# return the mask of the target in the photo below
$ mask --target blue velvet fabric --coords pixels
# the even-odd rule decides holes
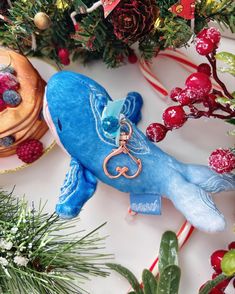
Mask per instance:
[[[215,173],[205,166],[199,165],[184,164],[160,149],[154,144],[150,142],[134,123],[138,122],[141,116],[140,112],[142,104],[142,99],[134,98],[132,94],[129,95],[129,101],[123,109],[124,114],[133,122],[133,135],[128,145],[133,155],[141,159],[143,166],[142,172],[134,179],[129,179],[122,177],[115,179],[111,179],[105,175],[102,167],[104,159],[116,148],[115,139],[107,137],[102,129],[102,112],[107,103],[111,99],[104,88],[86,76],[71,72],[64,71],[54,75],[47,84],[46,97],[50,114],[61,142],[72,158],[71,168],[76,167],[74,171],[68,174],[57,209],[58,214],[64,217],[71,218],[78,214],[85,201],[89,199],[95,191],[96,183],[96,178],[105,183],[112,186],[121,191],[130,193],[133,207],[139,212],[146,212],[151,213],[151,208],[160,204],[159,197],[163,196],[171,200],[177,209],[181,211],[188,221],[201,230],[212,232],[224,230],[225,224],[224,217],[216,207],[209,193],[231,190],[235,190],[235,176],[230,174],[220,175]],[[135,172],[136,167],[125,154],[123,154],[110,160],[108,168],[114,175],[117,166],[129,166],[131,174]],[[152,203],[144,204],[150,194]],[[67,193],[63,193],[67,189]]]

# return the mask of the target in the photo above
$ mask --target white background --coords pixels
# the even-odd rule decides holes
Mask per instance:
[[[106,242],[106,253],[115,253],[115,261],[129,268],[140,278],[143,269],[149,267],[157,255],[161,236],[163,232],[170,229],[177,231],[183,221],[182,217],[168,200],[163,200],[162,216],[138,216],[131,218],[127,216],[127,208],[129,204],[128,195],[117,191],[99,182],[98,188],[93,198],[89,201],[80,215],[81,220],[77,225],[77,230],[86,228],[90,231],[107,220],[108,224],[100,232],[100,236],[108,235]],[[225,214],[228,224],[225,232],[212,235],[196,231],[180,253],[180,264],[182,271],[182,276],[180,290],[180,294],[188,294],[197,293],[198,289],[212,275],[212,270],[209,264],[209,256],[215,249],[223,249],[234,239],[235,201],[234,192],[218,195],[215,200],[220,210]],[[28,200],[38,203],[39,200],[48,201],[47,210],[52,212],[58,198],[60,186],[63,182],[64,176],[69,164],[69,157],[56,147],[53,151],[29,167],[19,172],[0,176],[0,186],[10,190],[16,185],[15,194],[21,196],[25,195]],[[168,102],[164,101],[152,90],[139,71],[137,64],[133,65],[129,64],[114,70],[108,69],[100,61],[85,67],[77,63],[71,65],[68,69],[84,73],[100,82],[107,90],[113,99],[125,97],[128,91],[139,91],[144,97],[143,119],[140,124],[140,128],[144,131],[150,122],[161,122],[161,115]],[[230,146],[234,143],[234,138],[228,137],[225,132],[232,127],[217,120],[202,119],[198,120],[190,120],[184,127],[169,134],[159,146],[182,161],[206,164],[209,153],[216,148]],[[86,283],[85,287],[91,294],[125,294],[129,288],[128,284],[116,274],[112,274],[109,278],[96,278]],[[176,86],[183,86],[187,73],[171,62],[158,59],[155,65],[155,71],[168,88]],[[235,45],[235,40],[224,39],[220,50],[227,50],[234,53]],[[191,55],[193,60],[199,60],[194,48],[187,50],[187,54]],[[223,76],[232,87],[232,77]]]

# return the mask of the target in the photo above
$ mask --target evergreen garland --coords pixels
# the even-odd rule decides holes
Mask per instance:
[[[106,276],[107,272],[105,269],[104,263],[108,256],[99,252],[103,247],[103,238],[99,238],[96,233],[100,227],[87,234],[82,231],[72,234],[71,231],[77,221],[64,221],[59,219],[57,215],[44,213],[44,207],[40,206],[37,212],[34,208],[29,208],[27,202],[15,199],[12,194],[0,191],[0,293],[7,294],[57,294],[88,293],[81,287],[81,282],[92,276]]]

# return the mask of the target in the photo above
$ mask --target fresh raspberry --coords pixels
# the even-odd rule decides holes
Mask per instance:
[[[216,272],[216,273],[220,274],[222,272],[221,267],[221,263],[223,256],[229,251],[225,250],[218,250],[216,251],[212,254],[210,259],[211,261],[211,265]]]
[[[183,106],[190,105],[188,104],[193,104],[197,99],[197,95],[196,91],[193,90],[189,88],[186,88],[182,90],[179,94],[177,99],[179,103]]]
[[[231,242],[228,246],[229,251],[230,250],[235,249],[235,241]]]
[[[208,28],[206,33],[208,40],[209,38],[211,42],[212,41],[215,45],[219,45],[217,44],[219,43],[221,38],[221,34],[218,29],[217,29],[214,27],[209,27],[211,28]]]
[[[171,106],[165,110],[162,117],[164,122],[165,126],[171,129],[175,128],[175,129],[179,128],[185,123],[187,119],[186,115],[182,106]]]
[[[218,173],[222,174],[224,173],[228,173],[235,169],[235,154],[228,149],[224,149],[220,148],[221,149],[216,149],[216,150],[212,152],[209,158],[209,165],[211,168],[212,169]]]
[[[34,139],[30,139],[26,141],[25,141],[18,146],[16,152],[16,153],[21,160],[26,163],[31,163],[38,159],[43,153],[43,144],[38,140]]]
[[[6,72],[0,72],[0,95],[1,95],[7,90],[17,90],[19,88],[19,84],[15,76],[10,73]]]
[[[223,281],[214,287],[216,288],[223,291],[224,290],[225,290],[229,283],[231,279],[229,278]],[[214,272],[212,276],[212,279],[214,279],[219,275],[221,274]]]
[[[179,100],[177,98],[179,94],[182,90],[180,87],[176,87],[172,89],[170,93],[170,97],[174,102],[175,100],[175,102]]]
[[[167,129],[165,126],[159,123],[153,123],[149,125],[146,130],[146,134],[149,140],[153,142],[158,142],[164,139],[168,130]]]
[[[197,68],[197,71],[200,72],[201,72],[209,76],[211,76],[211,68],[209,64],[205,63],[201,63]]]
[[[6,104],[2,98],[0,98],[0,112],[4,110],[4,108],[5,110],[7,106],[6,105]]]
[[[196,46],[196,50],[198,53],[199,54],[204,56],[209,54],[212,53],[212,52],[215,48],[215,46],[213,42],[209,39],[205,38],[201,39],[197,39]]]
[[[138,59],[135,53],[133,53],[129,55],[128,58],[129,63],[134,64],[138,61]]]
[[[191,74],[187,79],[185,83],[186,87],[189,88],[190,88],[196,92],[198,98],[204,98],[205,95],[209,94],[212,88],[212,84],[210,78],[205,74],[200,72],[196,72],[196,73]]]

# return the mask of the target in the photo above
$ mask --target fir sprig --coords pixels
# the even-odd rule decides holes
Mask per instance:
[[[0,191],[0,293],[9,294],[25,293],[40,294],[55,294],[86,293],[80,284],[91,276],[106,276],[107,272],[104,263],[110,256],[104,254],[100,252],[104,247],[104,238],[97,237],[97,231],[104,225],[102,225],[86,235],[84,231],[76,233],[71,233],[71,229],[74,227],[78,220],[68,221],[60,220],[57,215],[44,213],[44,207],[40,206],[37,212],[33,207],[29,208],[27,202],[23,200],[15,200],[11,194]]]

